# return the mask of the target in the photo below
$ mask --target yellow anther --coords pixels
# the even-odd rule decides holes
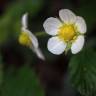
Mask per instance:
[[[73,39],[75,35],[75,29],[73,25],[72,24],[66,25],[66,24],[62,26],[59,28],[59,30],[58,34],[60,39],[67,41],[69,41]]]
[[[19,43],[26,46],[30,46],[31,42],[31,41],[27,33],[25,32],[21,32],[21,33],[19,37]]]

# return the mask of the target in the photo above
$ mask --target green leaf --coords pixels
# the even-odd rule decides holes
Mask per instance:
[[[10,70],[9,71],[11,72],[7,72],[7,74],[5,76],[4,81],[4,85],[2,89],[2,96],[44,96],[43,88],[41,87],[39,82],[36,76],[36,75],[32,70],[32,69],[26,66],[23,67],[16,72],[15,73]]]
[[[78,54],[72,57],[72,58],[69,65],[69,71],[70,79],[71,81],[73,86],[75,86],[75,89],[76,87],[78,91],[84,96],[93,96],[93,94],[96,90],[96,53],[92,48],[88,48],[84,50]]]

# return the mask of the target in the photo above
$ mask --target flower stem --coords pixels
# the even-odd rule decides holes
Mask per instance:
[[[38,37],[46,36],[48,35],[44,32],[38,32],[34,34]]]

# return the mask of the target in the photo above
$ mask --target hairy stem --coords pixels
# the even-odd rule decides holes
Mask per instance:
[[[46,36],[48,35],[44,32],[38,32],[34,34],[38,37],[40,37]]]

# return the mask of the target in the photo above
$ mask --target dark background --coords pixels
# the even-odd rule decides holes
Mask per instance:
[[[43,22],[49,17],[59,17],[58,13],[60,9],[69,9],[73,11],[76,15],[84,17],[85,20],[87,24],[87,32],[85,36],[86,40],[86,45],[84,46],[90,47],[96,49],[96,0],[0,0],[0,87],[1,91],[0,92],[1,96],[80,96],[80,93],[76,88],[72,87],[72,85],[69,79],[68,68],[69,63],[72,56],[71,52],[69,52],[66,57],[64,54],[60,55],[61,56],[56,56],[50,53],[47,49],[47,41],[50,36],[46,35],[47,36],[38,36],[38,38],[40,42],[40,47],[43,51],[44,54],[46,58],[46,61],[43,61],[37,58],[36,56],[30,49],[19,44],[18,39],[21,29],[21,18],[24,13],[27,12],[29,13],[28,20],[28,26],[31,31],[35,34],[38,32],[44,32],[43,26]]]

